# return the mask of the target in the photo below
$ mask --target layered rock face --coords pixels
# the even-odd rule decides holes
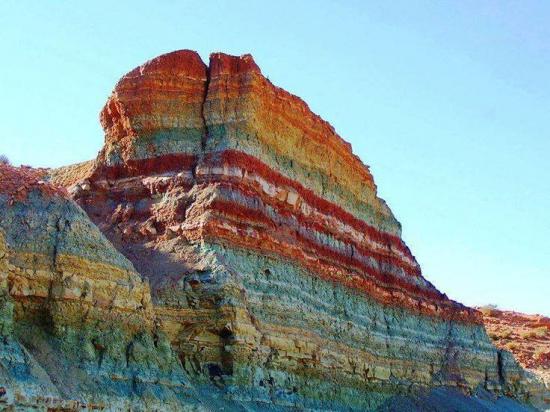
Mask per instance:
[[[130,72],[119,81],[100,116],[107,140],[96,160],[52,171],[0,166],[0,405],[16,409],[197,410],[274,410],[297,409],[326,410],[492,410],[525,408],[516,401],[542,402],[545,393],[505,350],[495,348],[486,335],[479,312],[453,302],[422,277],[418,263],[400,237],[400,226],[383,200],[378,198],[372,175],[330,125],[309,111],[307,104],[267,81],[250,56],[212,55],[208,68],[194,51],[180,51],[159,57]]]
[[[529,371],[532,378],[537,378],[544,383],[541,387],[542,396],[541,405],[550,410],[550,318],[539,315],[530,315],[509,311],[505,311],[490,307],[479,308],[483,315],[483,319],[489,335],[497,347],[503,350],[509,350],[523,367]]]
[[[411,409],[424,407],[458,407],[442,400],[480,392],[512,396],[524,402],[530,397],[523,371],[508,352],[496,349],[488,338],[479,313],[449,299],[423,277],[419,265],[400,237],[400,225],[382,199],[378,198],[372,175],[330,125],[312,113],[302,100],[271,84],[262,74],[250,55],[238,57],[215,53],[207,67],[194,51],[179,51],[158,57],[129,72],[120,80],[100,115],[106,142],[96,161],[52,171],[50,180],[64,185],[116,248],[131,261],[139,273],[149,281],[158,330],[165,334],[189,377],[197,387],[215,385],[227,399],[256,408],[300,408],[335,410]],[[460,399],[465,409],[490,408],[490,401],[482,406],[473,398]],[[430,390],[450,387],[459,390],[431,395]]]
[[[0,165],[0,335],[0,404],[2,408],[54,410],[108,409],[112,410],[168,408],[181,405],[180,399],[189,397],[186,378],[166,336],[155,324],[149,287],[136,272],[132,264],[113,247],[80,207],[69,199],[65,191],[42,181],[45,171]]]

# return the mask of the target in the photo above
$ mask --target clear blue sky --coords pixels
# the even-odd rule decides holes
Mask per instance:
[[[104,138],[97,115],[119,77],[145,60],[174,49],[195,48],[205,59],[212,50],[235,54],[252,53],[265,74],[278,85],[304,98],[313,110],[332,123],[372,170],[381,193],[403,225],[403,234],[423,268],[424,275],[449,296],[470,305],[495,303],[504,308],[550,314],[550,2],[514,1],[310,1],[228,2],[202,1],[84,1],[0,1],[0,152],[8,155],[12,163],[54,167],[94,158]]]

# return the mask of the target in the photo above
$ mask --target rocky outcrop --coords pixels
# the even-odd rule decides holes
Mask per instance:
[[[527,370],[533,379],[542,381],[541,394],[541,408],[550,409],[550,318],[540,315],[529,315],[511,311],[505,311],[489,306],[478,308],[483,314],[484,323],[489,335],[496,346],[502,350],[510,351],[521,365]]]
[[[179,51],[158,57],[130,72],[120,80],[100,115],[107,140],[93,167],[68,189],[112,242],[150,282],[157,318],[188,373],[225,388],[232,398],[288,406],[371,409],[381,406],[394,396],[428,388],[453,386],[470,395],[481,389],[526,400],[529,396],[521,369],[508,354],[497,350],[487,337],[479,313],[450,300],[422,277],[420,267],[400,236],[400,225],[377,192],[371,173],[328,123],[313,114],[302,100],[269,83],[250,55],[236,57],[218,53],[211,55],[208,68],[192,51]]]
[[[311,112],[305,102],[268,82],[250,55],[238,57],[214,53],[207,67],[193,51],[179,51],[158,57],[127,73],[118,83],[100,115],[106,141],[96,160],[47,172],[3,168],[5,174],[33,173],[30,185],[11,185],[2,191],[2,228],[8,253],[6,300],[7,333],[41,365],[53,385],[36,393],[51,393],[53,398],[101,405],[115,410],[118,406],[147,409],[195,407],[234,410],[413,410],[440,409],[471,410],[528,409],[525,403],[533,400],[529,378],[509,353],[494,347],[484,330],[481,314],[448,298],[423,277],[418,263],[401,238],[401,227],[384,201],[380,199],[371,173],[329,124]],[[84,376],[69,371],[57,377],[51,358],[64,365],[83,365]],[[44,350],[24,334],[33,328],[43,331]],[[15,197],[12,190],[29,187]],[[95,390],[87,384],[99,381]]]
[[[166,336],[155,324],[149,287],[136,272],[131,263],[114,248],[89,219],[83,210],[68,198],[64,190],[40,180],[45,171],[0,165],[0,331],[2,338],[0,345],[0,405],[15,407],[17,411],[29,408],[56,410],[153,408],[162,405],[180,405],[178,399],[188,395],[184,374]]]

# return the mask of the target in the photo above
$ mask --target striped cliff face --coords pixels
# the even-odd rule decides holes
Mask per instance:
[[[206,67],[196,52],[180,51],[152,60],[128,73],[118,82],[113,93],[100,114],[100,120],[106,135],[106,144],[100,156],[102,165],[116,168],[118,166],[130,171],[135,167],[143,173],[143,167],[149,163],[142,161],[163,157],[163,167],[175,167],[171,162],[185,159],[185,155],[199,151],[204,133],[204,123],[202,119],[202,104],[206,90]],[[158,172],[162,165],[153,164],[150,172]]]
[[[400,226],[383,200],[377,198],[375,185],[368,168],[351,152],[351,147],[336,134],[330,125],[311,112],[303,101],[272,85],[263,76],[250,55],[238,58],[217,53],[212,55],[207,79],[207,69],[196,54],[184,50],[159,57],[124,75],[100,115],[106,134],[106,145],[100,156],[94,179],[104,186],[110,178],[142,193],[121,193],[124,200],[148,200],[153,194],[144,187],[143,177],[149,177],[150,184],[156,184],[160,173],[168,174],[160,179],[166,184],[186,188],[202,184],[212,192],[207,204],[199,202],[184,211],[194,215],[192,220],[174,210],[169,221],[158,222],[190,240],[207,239],[224,239],[236,246],[280,254],[310,268],[321,277],[361,290],[385,303],[398,304],[414,310],[446,317],[458,317],[479,323],[476,313],[449,300],[423,278],[418,263],[400,237]],[[139,208],[147,215],[152,208]],[[199,218],[206,212],[208,219]],[[202,222],[193,226],[193,220]]]
[[[45,171],[0,165],[0,338],[0,407],[16,410],[56,410],[152,408],[159,405],[174,405],[177,398],[185,393],[186,378],[166,338],[156,329],[149,287],[136,272],[131,263],[114,248],[78,205],[68,198],[66,191],[43,181]],[[162,393],[157,399],[147,400],[141,397],[147,391]]]
[[[95,162],[53,171],[51,180],[63,183],[100,229],[151,283],[153,307],[160,327],[169,338],[185,369],[199,382],[212,383],[227,391],[229,399],[317,409],[373,409],[405,391],[450,385],[470,394],[480,388],[523,398],[527,396],[521,369],[505,352],[497,351],[486,335],[479,313],[447,298],[422,276],[420,267],[400,235],[401,227],[384,201],[377,196],[376,185],[368,169],[329,124],[311,112],[305,102],[268,82],[250,55],[238,57],[214,53],[207,67],[195,52],[181,51],[160,56],[128,73],[119,81],[100,116],[107,140]]]

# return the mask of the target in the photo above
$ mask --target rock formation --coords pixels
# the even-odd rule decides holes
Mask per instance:
[[[110,244],[81,208],[68,198],[65,191],[42,181],[44,171],[0,165],[0,304],[2,341],[0,345],[0,404],[15,405],[18,410],[32,407],[71,410],[102,408],[127,409],[140,404],[150,408],[180,404],[175,401],[179,392],[186,391],[184,372],[165,335],[155,324],[149,288],[127,259]]]
[[[214,411],[222,400],[226,409],[395,410],[435,409],[476,410],[523,409],[522,402],[536,401],[531,382],[509,352],[495,348],[485,332],[480,312],[450,300],[422,276],[420,267],[400,236],[402,227],[379,196],[371,172],[327,123],[311,112],[305,102],[268,82],[250,55],[238,57],[214,53],[207,67],[195,52],[185,50],[162,55],[127,73],[117,84],[100,115],[106,141],[96,160],[47,172],[47,185],[44,171],[2,169],[4,174],[24,174],[16,179],[32,181],[22,195],[14,192],[23,185],[2,185],[0,213],[9,256],[5,292],[7,324],[20,326],[5,331],[23,348],[33,347],[28,325],[43,331],[46,349],[37,348],[36,362],[52,377],[51,357],[63,359],[68,374],[41,391],[25,392],[15,378],[11,391],[57,398],[149,409],[160,403],[165,410],[195,406]],[[59,391],[66,379],[76,382],[73,390]]]
[[[550,410],[550,318],[539,315],[530,315],[509,311],[500,310],[489,306],[478,308],[483,314],[484,322],[489,335],[498,348],[510,351],[521,365],[535,377],[544,382],[545,391],[542,395],[544,403]]]

